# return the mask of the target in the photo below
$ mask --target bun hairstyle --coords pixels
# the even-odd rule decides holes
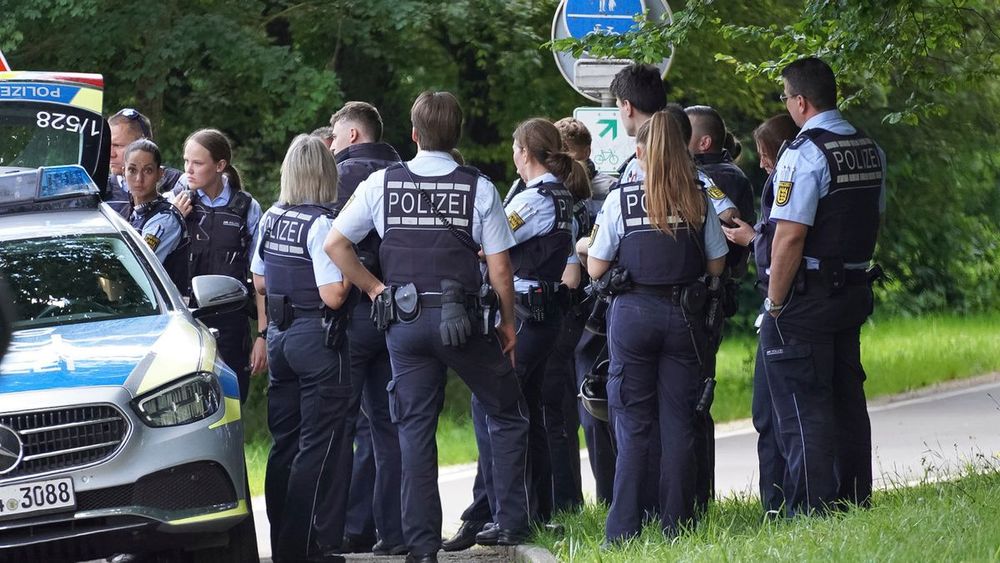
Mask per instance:
[[[589,197],[590,191],[589,175],[584,167],[570,156],[564,149],[560,132],[551,122],[544,118],[532,118],[521,123],[514,132],[513,137],[516,144],[526,150],[532,159],[538,162],[547,170],[562,181],[566,187],[576,198],[578,194],[587,194],[584,198]]]
[[[730,131],[726,131],[725,140],[722,147],[728,152],[733,161],[737,161],[742,151],[742,146],[739,140]]]
[[[699,230],[703,224],[707,204],[701,191],[696,185],[694,165],[687,148],[688,142],[680,118],[669,111],[661,111],[653,114],[651,118],[641,126],[636,136],[636,142],[645,148],[646,177],[643,186],[646,193],[648,217],[657,230],[676,237],[674,216]],[[687,118],[682,111],[680,117]]]
[[[214,161],[226,160],[226,166],[223,173],[229,180],[230,186],[237,191],[243,190],[240,174],[232,163],[232,151],[231,142],[225,134],[216,129],[201,129],[193,133],[186,139],[185,143],[194,142],[207,150]]]

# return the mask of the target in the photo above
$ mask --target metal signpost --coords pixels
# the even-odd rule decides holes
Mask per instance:
[[[567,82],[579,93],[590,100],[601,103],[603,107],[579,107],[574,112],[574,117],[586,125],[592,136],[592,158],[599,171],[613,173],[634,151],[634,139],[626,135],[609,89],[611,81],[618,71],[631,64],[631,60],[595,58],[586,53],[577,58],[568,52],[554,52],[557,65]],[[552,24],[552,40],[569,38],[582,39],[589,33],[623,34],[636,25],[634,18],[644,12],[653,21],[671,18],[671,12],[666,0],[562,0],[557,8]],[[672,55],[657,65],[665,77],[671,63]]]

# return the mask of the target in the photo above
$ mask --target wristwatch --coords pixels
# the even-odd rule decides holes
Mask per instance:
[[[766,312],[770,314],[779,312],[783,309],[784,305],[775,303],[767,296],[764,301],[764,307]]]
[[[259,330],[258,333],[258,337],[264,339],[266,342],[267,336],[267,327],[263,327],[265,328]]]

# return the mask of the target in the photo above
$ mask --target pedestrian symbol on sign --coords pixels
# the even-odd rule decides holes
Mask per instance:
[[[567,0],[565,14],[567,27],[570,34],[573,38],[581,39],[589,33],[621,34],[630,30],[635,24],[634,18],[644,12],[646,8],[644,0]]]

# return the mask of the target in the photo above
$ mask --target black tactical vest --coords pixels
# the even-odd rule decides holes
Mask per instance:
[[[441,292],[441,279],[455,279],[470,293],[478,293],[482,281],[477,253],[471,249],[475,199],[479,174],[474,168],[459,166],[449,174],[433,177],[420,176],[409,172],[405,164],[395,164],[386,169],[384,180],[384,237],[379,251],[385,284],[390,285],[403,285],[413,282],[419,292]],[[458,237],[463,237],[470,245],[464,243]],[[413,182],[419,183],[419,191]]]
[[[846,263],[868,262],[873,257],[879,225],[879,203],[883,178],[883,162],[876,142],[859,132],[849,135],[841,135],[822,129],[811,129],[801,133],[788,149],[795,150],[807,139],[811,139],[826,157],[831,180],[828,192],[819,201],[813,226],[808,231],[803,251],[803,255],[819,259],[841,259]]]
[[[592,226],[592,222],[590,212],[588,205],[588,200],[584,199],[576,199],[573,204],[573,208],[572,212],[574,220],[577,226],[577,240],[584,237],[589,236]]]
[[[547,197],[553,206],[555,213],[555,220],[551,229],[546,233],[527,240],[510,249],[510,257],[514,274],[521,279],[551,282],[560,282],[572,244],[573,197],[562,183],[544,183],[533,187],[541,194]]]
[[[391,145],[380,143],[364,143],[351,145],[335,155],[338,172],[338,196],[337,209],[341,209],[355,192],[359,184],[373,173],[399,161],[398,155]],[[368,270],[377,278],[381,278],[382,273],[379,261],[379,249],[381,242],[376,230],[372,230],[357,246],[359,258]]]
[[[674,236],[657,230],[648,218],[642,181],[622,184],[617,193],[621,199],[622,219],[624,227],[624,235],[619,246],[618,263],[629,270],[632,279],[635,283],[645,285],[678,285],[692,283],[705,272],[705,256],[702,230],[693,228],[680,218],[673,219]],[[606,228],[616,228],[610,224]],[[711,204],[706,200],[706,206]]]
[[[764,183],[761,199],[761,215],[759,236],[754,240],[754,255],[758,280],[763,283],[767,283],[769,278],[766,272],[770,265],[771,250],[775,229],[775,224],[769,220],[774,202],[773,182],[776,173],[772,172]]]
[[[169,215],[179,224],[181,231],[181,237],[177,247],[169,254],[163,263],[164,268],[173,282],[183,295],[188,295],[190,288],[190,276],[188,271],[191,241],[189,236],[184,218],[174,206],[160,195],[155,200],[133,207],[129,222],[140,234],[146,223],[154,216],[165,213]]]
[[[213,208],[203,204],[197,195],[191,199],[195,209],[186,217],[188,229],[191,239],[191,256],[190,273],[192,277],[199,275],[214,274],[230,276],[245,282],[249,276],[248,249],[253,239],[248,221],[248,215],[252,200],[251,196],[245,192],[233,189],[227,205]],[[179,186],[173,190],[175,194],[180,193],[181,187]]]
[[[277,205],[268,210],[261,222],[259,253],[265,265],[266,285],[268,296],[279,295],[287,296],[291,305],[298,309],[321,309],[324,305],[316,283],[312,260],[307,243],[309,230],[320,216],[333,217],[333,211],[323,206],[308,204],[287,206]]]

